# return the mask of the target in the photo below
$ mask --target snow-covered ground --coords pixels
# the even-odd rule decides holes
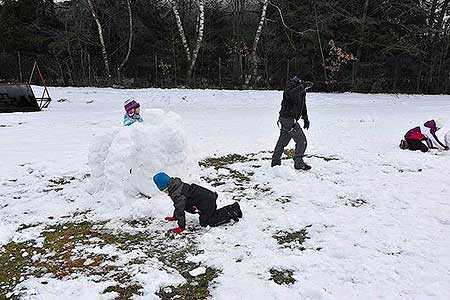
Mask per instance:
[[[187,249],[187,269],[203,266],[216,272],[209,282],[209,298],[218,299],[450,299],[450,153],[422,153],[399,150],[398,143],[407,130],[433,117],[442,117],[450,122],[450,102],[448,96],[375,95],[355,94],[309,94],[307,100],[311,126],[307,133],[308,145],[306,161],[314,168],[308,172],[294,171],[292,159],[283,160],[282,166],[270,168],[270,156],[278,136],[276,121],[282,93],[274,91],[163,90],[159,89],[127,90],[82,88],[50,88],[54,100],[47,111],[35,113],[0,114],[0,247],[0,267],[17,267],[22,271],[11,276],[11,271],[0,270],[0,296],[27,299],[115,299],[122,290],[108,288],[118,282],[121,288],[132,282],[139,286],[132,299],[156,299],[175,294],[174,287],[187,282],[194,287],[200,283],[181,272],[180,259],[176,264],[165,256],[181,249]],[[122,129],[123,103],[128,97],[134,97],[148,113],[160,108],[181,117],[172,125],[182,131],[183,137],[175,143],[179,131],[174,131],[165,138],[156,125],[150,130],[136,129],[136,137],[149,140],[135,144],[151,157],[142,158],[140,184],[152,186],[151,174],[144,170],[170,165],[171,146],[184,146],[173,152],[173,162],[204,161],[201,168],[172,167],[172,176],[181,176],[186,182],[197,182],[219,192],[219,207],[238,199],[245,216],[239,223],[217,228],[201,229],[195,216],[188,216],[188,232],[175,238],[167,233],[174,225],[163,220],[173,209],[169,198],[162,194],[143,195],[127,194],[118,202],[111,193],[118,184],[114,183],[101,193],[92,190],[94,176],[88,164],[89,157],[107,150],[93,147],[98,141],[122,131],[118,141],[130,142],[134,128]],[[52,255],[67,260],[69,274],[52,271]],[[124,234],[138,246],[123,247],[124,240],[104,243]],[[64,245],[56,241],[68,232],[72,233]],[[154,115],[143,112],[144,121],[151,124]],[[94,234],[88,238],[73,234],[84,230]],[[169,161],[154,167],[157,156]],[[29,270],[42,268],[41,262],[47,272],[37,273]],[[126,274],[126,280],[119,280],[114,274]],[[163,145],[158,152],[148,145]],[[81,267],[72,256],[82,259]],[[281,283],[274,274],[283,274]],[[217,158],[214,164],[204,158]],[[450,128],[440,131],[441,137]],[[34,87],[36,94],[42,89]]]

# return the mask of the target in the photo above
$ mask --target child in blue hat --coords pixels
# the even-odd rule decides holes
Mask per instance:
[[[236,201],[234,204],[225,206],[217,210],[216,202],[218,194],[196,184],[189,184],[182,182],[180,178],[170,177],[165,172],[159,172],[152,179],[160,191],[167,193],[172,200],[175,208],[173,215],[165,218],[168,221],[178,221],[178,227],[172,231],[177,235],[186,229],[185,212],[195,214],[199,214],[199,222],[202,227],[211,226],[218,226],[229,222],[233,220],[237,223],[242,216],[242,212],[238,203]]]

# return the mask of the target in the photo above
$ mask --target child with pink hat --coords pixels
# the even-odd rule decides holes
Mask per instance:
[[[124,116],[124,126],[129,126],[135,123],[136,122],[143,123],[143,119],[140,114],[140,104],[137,102],[132,98],[129,99],[124,102],[124,107],[126,112]]]

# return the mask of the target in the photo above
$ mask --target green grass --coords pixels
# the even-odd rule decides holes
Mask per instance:
[[[187,283],[174,287],[175,286],[170,286],[162,288],[160,290],[157,294],[160,298],[164,300],[177,299],[194,300],[207,299],[210,295],[209,289],[210,285],[218,275],[219,271],[216,269],[211,268],[207,268],[206,273],[195,277],[188,275],[184,274]]]
[[[339,160],[338,158],[331,156],[329,157],[321,155],[308,155],[308,154],[303,157],[310,158],[318,158],[323,160],[327,162],[331,161],[335,161]],[[293,159],[295,155],[295,149],[286,149],[284,152],[285,156],[286,154],[286,159]]]
[[[138,284],[131,284],[127,286],[123,286],[119,285],[111,286],[105,289],[104,293],[115,292],[119,295],[119,296],[114,299],[117,300],[129,300],[133,298],[136,295],[142,296],[143,294],[141,290],[142,290],[142,286]]]
[[[308,233],[306,228],[310,227],[310,225],[309,225],[304,228],[300,230],[296,231],[277,231],[273,236],[277,241],[278,243],[284,247],[291,248],[296,248],[298,247],[302,251],[306,249],[306,248],[302,246],[304,242],[308,239],[309,239]]]
[[[284,285],[283,284],[287,285],[292,284],[296,282],[295,278],[293,278],[293,270],[285,269],[277,269],[272,268],[270,271],[271,276],[270,280],[272,280],[276,283],[280,285]]]
[[[32,257],[35,253],[41,253],[41,249],[37,248],[34,242],[29,241],[20,243],[11,242],[3,246],[0,251],[0,299],[7,299],[7,295],[13,292],[15,286],[33,274],[33,271],[30,269],[33,264]],[[17,295],[13,295],[8,299],[19,299]]]
[[[244,156],[239,154],[229,154],[229,155],[218,157],[213,157],[207,158],[199,162],[199,166],[205,168],[213,167],[217,170],[225,167],[235,163],[240,163],[244,162],[255,161],[256,159],[249,158],[248,156]]]

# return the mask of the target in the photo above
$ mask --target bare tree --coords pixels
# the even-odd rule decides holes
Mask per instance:
[[[117,69],[118,81],[120,84],[121,80],[121,71],[128,60],[132,49],[133,31],[133,17],[131,7],[131,2],[130,0],[126,0],[128,10],[129,22],[129,34],[128,49],[125,57],[122,62]]]
[[[204,22],[205,18],[204,13],[204,0],[198,0],[199,15],[197,22],[197,35],[195,45],[193,51],[191,51],[183,26],[183,24],[176,4],[174,0],[170,1],[172,6],[172,10],[174,14],[180,37],[181,38],[188,63],[188,68],[186,76],[188,81],[191,81],[193,72],[196,62],[199,51],[202,44],[204,31]]]
[[[111,75],[109,63],[108,55],[105,42],[104,40],[103,29],[99,18],[94,5],[93,0],[87,0],[91,13],[97,25],[99,37],[100,44],[102,49],[102,54],[105,66],[105,69],[108,80],[112,79],[111,78]]]
[[[258,45],[263,29],[266,19],[266,15],[268,3],[268,0],[263,0],[260,20],[256,31],[252,49],[251,53],[252,61],[252,72],[250,81],[251,85],[254,85],[256,81],[257,75],[258,60],[257,53],[257,49]]]

